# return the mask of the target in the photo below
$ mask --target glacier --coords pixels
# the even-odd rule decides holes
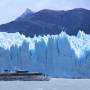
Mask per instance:
[[[90,36],[89,34],[85,34],[83,31],[79,31],[77,35],[78,36],[71,36],[66,33],[62,31],[61,33],[57,35],[53,35],[39,36],[38,37],[34,36],[33,38],[27,37],[26,38],[23,34],[17,33],[19,32],[15,33],[0,32],[0,72],[2,72],[5,70],[15,71],[16,70],[27,70],[31,72],[40,72],[48,74],[49,76],[56,77],[76,78],[80,77],[83,78],[90,78]]]

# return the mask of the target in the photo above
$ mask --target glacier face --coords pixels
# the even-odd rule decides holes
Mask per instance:
[[[78,36],[70,36],[64,32],[62,32],[58,35],[52,35],[33,37],[35,38],[25,37],[25,36],[18,33],[12,33],[0,32],[0,71],[8,70],[12,71],[19,70],[28,70],[32,72],[41,72],[46,73],[51,76],[56,77],[85,77],[90,78],[90,35],[88,35],[81,31],[79,31],[77,35]]]

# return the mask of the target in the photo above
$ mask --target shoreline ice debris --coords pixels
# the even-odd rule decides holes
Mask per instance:
[[[79,31],[77,35],[78,36],[70,36],[64,32],[62,32],[58,35],[54,35],[40,36],[36,37],[36,36],[32,38],[28,37],[25,37],[24,35],[17,32],[18,33],[12,33],[0,32],[0,70],[2,71],[6,69],[12,70],[21,69],[32,71],[34,72],[34,71],[47,73],[48,75],[60,77],[60,76],[65,77],[80,77],[78,76],[86,77],[90,77],[90,40],[90,36],[89,34],[85,34],[83,31]]]

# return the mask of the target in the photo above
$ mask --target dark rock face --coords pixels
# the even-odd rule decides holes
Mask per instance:
[[[41,35],[54,34],[58,34],[62,31],[66,31],[68,34],[72,35],[76,35],[79,30],[83,30],[85,33],[90,34],[90,10],[85,9],[81,8],[77,8],[75,9],[66,11],[62,11],[48,10],[47,9],[43,10],[40,11],[35,13],[36,12],[34,12],[27,10],[27,13],[25,13],[18,18],[16,20],[6,24],[0,25],[0,31],[2,32],[6,31],[4,32],[19,32],[24,34],[24,35],[33,37],[35,35]]]

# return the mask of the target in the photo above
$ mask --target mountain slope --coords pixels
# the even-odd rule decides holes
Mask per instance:
[[[27,18],[25,17],[30,17],[33,13],[34,15],[34,12],[27,8],[25,12],[19,17],[15,20],[23,20]]]
[[[68,34],[72,35],[76,35],[79,30],[83,30],[84,32],[88,34],[89,33],[90,35],[90,10],[85,9],[81,8],[77,8],[75,9],[66,11],[62,11],[48,10],[49,9],[42,10],[38,12],[30,13],[26,13],[23,18],[22,15],[14,21],[11,22],[0,26],[0,31],[13,32],[19,32],[25,34],[27,36],[31,36],[31,37],[35,35],[35,34],[38,35],[55,34],[59,34],[62,30],[67,32]]]

